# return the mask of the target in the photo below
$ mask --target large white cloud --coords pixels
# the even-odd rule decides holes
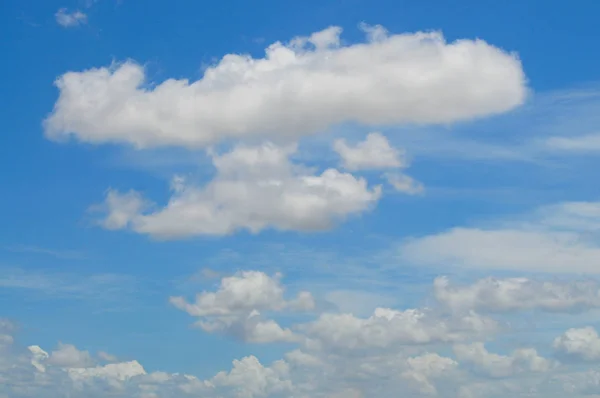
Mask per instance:
[[[479,280],[469,285],[452,286],[448,278],[444,277],[437,277],[434,282],[434,293],[437,300],[441,303],[455,310],[463,311],[472,309],[480,311],[505,312],[510,311],[536,309],[555,312],[568,312],[600,307],[600,290],[598,284],[591,281],[545,282],[523,278],[511,278],[499,279],[491,277]]]
[[[480,228],[474,227],[459,227],[438,233],[405,241],[400,248],[403,258],[418,264],[441,266],[459,266],[469,268],[484,268],[563,273],[600,273],[600,247],[598,237],[593,233],[598,231],[600,226],[600,213],[597,202],[567,202],[543,207],[524,217],[525,221],[510,220],[497,227]]]
[[[337,221],[367,211],[379,200],[381,193],[380,186],[369,188],[366,180],[334,169],[328,169],[318,174],[290,161],[289,156],[296,150],[295,146],[284,147],[266,143],[259,146],[237,146],[231,151],[222,155],[213,154],[212,159],[217,171],[213,180],[201,188],[176,178],[173,185],[174,194],[163,209],[153,209],[136,191],[123,194],[113,191],[109,192],[104,205],[106,217],[101,223],[108,229],[129,228],[137,232],[165,239],[199,235],[224,235],[243,229],[256,233],[267,228],[283,230],[313,231],[327,229]]]
[[[147,80],[142,66],[132,62],[78,72],[68,72],[58,78],[59,97],[53,111],[45,121],[46,137],[60,139],[73,136],[84,142],[128,142],[140,147],[167,145],[202,147],[229,138],[239,139],[252,136],[293,138],[320,131],[341,122],[356,122],[366,125],[410,123],[447,123],[504,112],[522,103],[527,93],[524,73],[517,57],[481,40],[463,40],[447,43],[440,32],[389,35],[383,27],[364,27],[368,41],[344,46],[340,38],[341,28],[331,27],[306,37],[296,37],[286,44],[278,42],[268,46],[264,59],[255,59],[247,55],[227,54],[215,65],[206,70],[202,79],[194,81],[171,79],[155,85]]]

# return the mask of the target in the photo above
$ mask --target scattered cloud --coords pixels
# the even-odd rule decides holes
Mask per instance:
[[[68,28],[76,27],[82,25],[87,24],[88,19],[86,14],[78,10],[69,12],[67,8],[60,8],[55,14],[55,18],[57,23],[63,27]]]
[[[178,297],[170,299],[174,305],[205,322],[236,318],[247,326],[245,316],[260,312],[283,315],[309,310],[314,320],[282,328],[274,321],[259,319],[246,341],[268,343],[284,341],[296,346],[268,365],[252,355],[233,360],[231,368],[202,379],[191,375],[157,371],[149,372],[137,360],[121,361],[115,356],[100,352],[95,356],[70,344],[59,343],[57,349],[49,353],[39,346],[20,347],[15,336],[17,330],[8,320],[0,321],[0,394],[27,398],[37,396],[100,397],[104,396],[145,398],[201,396],[209,398],[312,397],[348,397],[392,396],[393,392],[404,391],[406,397],[437,396],[444,398],[499,397],[511,392],[515,396],[541,396],[559,398],[569,392],[594,388],[592,372],[581,372],[567,364],[543,357],[535,347],[521,347],[508,352],[490,352],[484,343],[471,341],[494,340],[501,332],[497,321],[469,310],[444,313],[428,308],[401,310],[378,308],[366,319],[339,312],[320,312],[309,292],[301,292],[291,299],[287,299],[280,275],[269,275],[256,271],[244,271],[223,278],[215,291],[202,291],[191,304]],[[554,341],[555,350],[590,361],[597,358],[598,335],[593,328],[570,329]],[[286,338],[285,333],[293,333],[297,338]],[[212,327],[204,327],[204,332],[213,333]]]

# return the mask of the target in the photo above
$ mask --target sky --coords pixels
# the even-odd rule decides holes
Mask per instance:
[[[600,148],[599,2],[461,0],[457,1],[349,0],[178,2],[119,0],[6,0],[0,3],[0,41],[5,58],[0,65],[0,157],[3,188],[0,204],[0,398],[58,397],[388,398],[402,391],[405,397],[600,397],[600,188],[596,182]]]

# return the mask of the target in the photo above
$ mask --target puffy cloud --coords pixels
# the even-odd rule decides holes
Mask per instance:
[[[505,222],[500,228],[455,228],[439,233],[405,241],[400,248],[402,255],[406,260],[425,265],[448,265],[472,268],[484,268],[563,273],[598,273],[600,269],[600,248],[590,233],[598,230],[600,225],[600,214],[598,202],[566,202],[537,209],[532,215],[523,217],[528,222]]]
[[[413,383],[422,394],[429,395],[437,395],[438,391],[430,379],[439,377],[454,370],[457,367],[458,363],[450,358],[443,357],[434,353],[427,353],[427,354],[415,357],[408,358],[407,362],[409,369],[403,372],[402,376]]]
[[[391,146],[386,137],[380,133],[369,133],[364,141],[360,142],[353,146],[347,144],[344,139],[339,139],[334,142],[333,148],[338,153],[341,158],[343,167],[350,170],[364,170],[375,169],[398,168],[404,167],[407,163],[403,152]]]
[[[231,151],[220,156],[213,154],[213,162],[217,172],[213,180],[202,188],[187,184],[182,179],[175,179],[173,186],[174,193],[165,208],[149,212],[150,207],[136,191],[123,194],[110,190],[103,207],[106,212],[102,225],[109,229],[129,228],[137,232],[165,239],[201,235],[224,235],[243,229],[256,233],[267,228],[283,230],[314,231],[330,228],[334,222],[369,210],[380,199],[381,189],[378,185],[370,189],[365,179],[330,168],[317,175],[294,163],[287,158],[296,150],[295,146],[282,147],[267,143],[260,146],[238,146]]]
[[[73,136],[82,141],[94,143],[113,142],[128,142],[140,147],[171,145],[202,147],[227,139],[236,139],[261,136],[296,139],[303,135],[321,131],[333,125],[345,122],[373,125],[408,123],[449,123],[504,112],[522,103],[527,95],[526,81],[520,62],[514,54],[509,54],[481,40],[463,40],[447,43],[441,33],[389,34],[380,26],[363,28],[367,33],[367,42],[342,46],[340,27],[331,27],[306,37],[296,37],[286,44],[279,42],[269,45],[263,59],[255,59],[247,55],[227,54],[216,64],[206,69],[202,78],[196,81],[169,79],[151,88],[142,66],[131,62],[79,72],[68,72],[56,79],[59,97],[51,114],[44,122],[46,136],[52,139],[62,139]]]
[[[309,337],[315,339],[322,348],[343,349],[343,350],[372,348],[385,349],[401,344],[422,344],[457,341],[471,336],[493,332],[497,326],[495,321],[472,313],[451,318],[437,317],[429,312],[413,309],[402,311],[384,308],[377,308],[369,318],[359,318],[349,314],[322,314],[317,320],[302,326]]]
[[[552,369],[555,365],[552,361],[539,356],[535,349],[518,349],[514,351],[509,355],[505,356],[488,352],[482,343],[474,343],[469,345],[459,344],[454,346],[454,351],[456,356],[460,363],[472,366],[473,372],[482,373],[494,378],[500,378],[512,376],[516,374],[527,372],[547,372]]]
[[[593,282],[542,282],[525,278],[515,278],[497,279],[491,277],[479,280],[470,285],[460,286],[452,286],[447,277],[437,277],[434,282],[434,293],[437,300],[441,303],[455,310],[462,311],[471,309],[485,311],[501,312],[536,309],[555,312],[567,312],[600,307],[600,290],[597,284]]]
[[[84,13],[78,10],[70,12],[65,8],[60,8],[55,14],[55,19],[58,24],[66,28],[74,27],[86,24],[87,22],[87,15]]]
[[[52,364],[47,353],[39,347],[33,346],[24,352],[18,350],[2,351],[0,358],[0,396],[26,398],[43,397],[102,398],[107,396],[119,398],[164,398],[179,397],[236,398],[295,397],[310,398],[347,397],[386,397],[403,390],[403,395],[410,398],[431,395],[447,398],[458,397],[544,396],[559,398],[564,391],[591,391],[599,388],[593,382],[593,373],[572,376],[563,370],[552,377],[562,383],[549,390],[544,379],[536,379],[537,375],[551,375],[555,368],[553,363],[541,357],[532,349],[517,350],[507,356],[491,354],[480,344],[455,346],[455,353],[460,362],[428,350],[446,348],[439,345],[420,346],[410,344],[399,347],[388,347],[380,351],[368,350],[361,352],[359,357],[348,350],[340,350],[337,354],[327,350],[294,350],[287,353],[284,360],[278,360],[266,365],[253,355],[234,361],[230,370],[220,372],[206,379],[200,379],[190,375],[160,372],[149,372],[137,361],[111,363],[103,366],[69,368]],[[460,365],[466,365],[477,374],[503,379],[501,384],[493,380],[482,382],[462,370]]]
[[[54,365],[67,368],[83,368],[93,366],[93,361],[89,351],[81,351],[72,345],[59,343],[57,350],[53,351],[49,357],[48,362]]]
[[[575,328],[569,329],[563,334],[555,339],[553,346],[559,353],[587,361],[595,361],[600,359],[600,338],[596,330],[592,327],[585,327],[583,328]]]
[[[68,369],[68,374],[72,379],[77,381],[86,380],[92,378],[97,378],[109,380],[125,381],[137,376],[146,375],[146,372],[140,363],[134,360],[135,361],[123,362],[94,367],[77,367]]]
[[[375,132],[368,134],[364,141],[359,142],[354,145],[350,145],[343,139],[339,139],[334,142],[333,147],[334,151],[338,153],[342,161],[341,166],[349,170],[363,170],[400,169],[405,168],[409,165],[404,151],[392,147],[386,137],[380,133]],[[416,194],[422,192],[424,188],[422,184],[411,177],[398,171],[388,171],[383,176],[387,181],[395,190],[409,194]]]
[[[282,361],[278,361],[269,367],[264,367],[256,357],[251,356],[238,360],[234,360],[231,372],[220,372],[209,381],[214,385],[227,387],[233,390],[235,396],[241,398],[248,398],[270,396],[275,396],[279,394],[286,393],[292,390],[292,384],[289,378],[289,368],[286,362]]]
[[[204,292],[197,295],[195,302],[189,303],[182,297],[172,297],[170,300],[173,305],[193,316],[201,318],[197,325],[207,332],[226,332],[244,340],[259,343],[264,343],[276,341],[297,341],[298,337],[291,330],[281,328],[274,320],[263,320],[260,316],[260,312],[280,312],[285,309],[295,311],[303,311],[312,310],[315,305],[312,295],[307,292],[300,292],[295,299],[289,300],[284,299],[284,288],[280,282],[281,275],[277,274],[272,277],[262,272],[254,271],[245,271],[222,279],[219,288],[216,292]]]

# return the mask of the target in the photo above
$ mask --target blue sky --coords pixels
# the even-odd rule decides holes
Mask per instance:
[[[36,345],[47,351],[47,374],[60,379],[72,369],[89,369],[136,360],[148,372],[184,373],[215,384],[200,396],[264,396],[383,397],[404,382],[415,395],[502,396],[531,388],[543,396],[550,381],[573,385],[574,397],[599,391],[591,381],[600,360],[600,338],[596,335],[600,262],[600,187],[594,182],[600,148],[600,56],[594,47],[600,35],[598,2],[520,1],[413,2],[372,0],[281,2],[271,1],[175,2],[118,0],[58,1],[6,0],[0,6],[0,39],[7,60],[0,64],[1,156],[4,193],[0,198],[0,313],[15,340],[15,360],[31,354],[25,347]],[[432,329],[400,333],[391,325],[390,338],[368,336],[376,307],[425,310]],[[288,383],[270,364],[298,349],[336,368],[321,385],[304,369],[291,369]],[[283,384],[274,387],[272,379],[259,389],[236,383],[233,370],[225,379],[214,378],[219,371],[229,372],[235,359],[255,358]],[[379,362],[383,346],[394,359],[382,388],[374,375],[356,377],[356,368],[339,369],[358,354]],[[428,374],[408,359],[432,354],[448,375]],[[145,382],[137,375],[118,381],[123,396],[140,396]],[[185,383],[171,376],[166,386],[151,384],[158,397],[179,396]],[[494,331],[463,325],[469,312],[500,324]],[[259,337],[251,310],[281,334]],[[477,356],[460,344],[484,340],[489,351]],[[434,279],[447,275],[455,295],[445,295]],[[0,397],[30,396],[7,383]],[[485,361],[495,351],[506,363],[500,371]],[[68,392],[104,396],[96,384]],[[524,359],[514,349],[536,349],[539,361]],[[194,310],[172,299],[180,296],[193,306],[195,294],[200,294]],[[459,330],[435,338],[444,323]],[[299,292],[310,292],[310,303],[294,299]],[[265,48],[282,42],[265,62]],[[351,313],[357,328],[338,317]],[[77,347],[62,354],[59,342]],[[427,333],[426,342],[405,337]],[[102,359],[97,352],[108,352],[117,359]],[[335,341],[329,334],[350,329]],[[0,380],[8,374],[0,360]],[[341,322],[330,330],[324,321]]]

